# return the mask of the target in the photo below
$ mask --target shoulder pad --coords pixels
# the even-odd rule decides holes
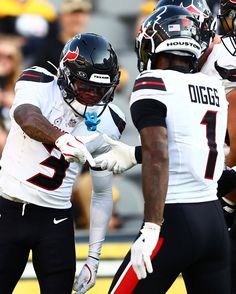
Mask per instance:
[[[133,89],[133,92],[144,89],[151,89],[155,90],[166,91],[166,87],[164,82],[162,78],[160,78],[152,76],[139,76],[135,81]]]
[[[52,75],[50,75],[50,73],[46,71],[42,71],[36,70],[38,69],[34,67],[32,68],[31,68],[24,70],[17,81],[28,81],[42,83],[48,83],[53,81],[54,80],[54,76]]]

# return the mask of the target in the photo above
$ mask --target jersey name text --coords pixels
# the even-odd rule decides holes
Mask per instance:
[[[196,103],[207,104],[214,105],[218,107],[220,106],[219,102],[219,98],[217,89],[209,87],[193,85],[189,84],[189,90],[191,102]]]

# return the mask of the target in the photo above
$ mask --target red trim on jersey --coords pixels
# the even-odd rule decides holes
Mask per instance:
[[[119,285],[116,284],[111,292],[111,294],[132,294],[139,281],[136,274],[133,269],[130,262],[129,262],[125,270],[126,272],[123,278],[122,279],[117,281],[118,284],[119,282]],[[151,257],[151,259],[152,261],[161,248],[163,244],[164,240],[164,238],[159,238],[159,239],[156,246],[153,251]],[[127,267],[129,269],[126,271]]]
[[[162,82],[154,82],[146,81],[144,82],[140,82],[135,84],[135,88],[136,87],[143,85],[157,85],[164,86],[166,85]]]
[[[24,77],[25,76],[29,77],[40,78],[40,76],[32,74],[23,73],[20,77]]]
[[[136,80],[133,88],[133,92],[140,90],[146,90],[150,89],[155,90],[166,91],[165,83],[164,82],[162,78],[153,77],[147,76],[149,77],[143,77],[139,78]]]

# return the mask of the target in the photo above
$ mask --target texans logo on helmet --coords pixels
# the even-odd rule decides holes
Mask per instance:
[[[191,4],[187,5],[186,4],[185,2],[185,6],[183,2],[181,2],[180,7],[184,7],[185,8],[190,12],[194,14],[200,15],[202,12],[205,19],[207,16],[207,15],[199,10],[200,9],[196,7],[193,3],[193,1]],[[232,0],[235,1],[236,1],[236,0]]]
[[[228,0],[232,3],[236,3],[236,0]]]
[[[78,48],[74,51],[70,51],[70,49],[66,54],[63,59],[64,63],[66,61],[72,61],[76,59],[78,57],[79,53],[79,48],[77,47]]]

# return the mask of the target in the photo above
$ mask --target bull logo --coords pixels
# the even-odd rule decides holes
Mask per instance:
[[[69,50],[66,54],[63,59],[63,62],[70,61],[74,61],[79,55],[79,48],[77,47],[75,51],[71,51]]]
[[[193,2],[195,1],[191,0],[193,1],[188,1],[192,3],[188,4],[190,3],[185,3],[181,2],[180,5],[180,7],[184,7],[186,9],[191,13],[197,15],[201,15],[205,18],[208,16],[203,12],[200,10],[202,8],[202,4],[197,2],[197,3],[199,7],[199,9]],[[202,19],[201,23],[203,21]],[[236,1],[236,0],[233,0],[235,1]]]

